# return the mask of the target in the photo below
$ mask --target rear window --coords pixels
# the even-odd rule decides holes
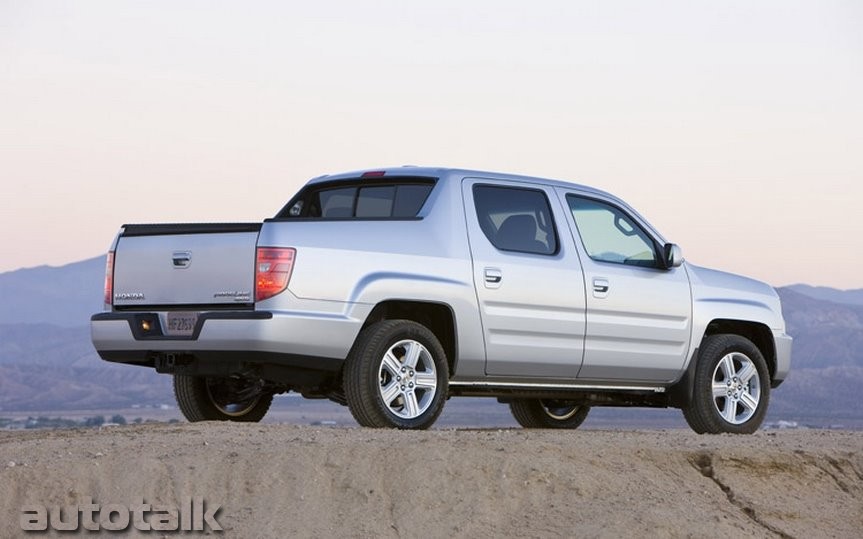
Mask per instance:
[[[434,186],[434,180],[409,178],[410,179],[390,179],[383,181],[354,180],[317,184],[305,188],[278,213],[276,219],[303,218],[344,219],[409,219],[417,216]]]

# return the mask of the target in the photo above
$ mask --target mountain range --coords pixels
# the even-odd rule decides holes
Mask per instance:
[[[804,284],[795,284],[784,288],[812,298],[842,304],[863,306],[863,289],[849,290],[841,290],[833,288],[820,286],[812,286]]]
[[[0,416],[3,411],[78,410],[124,408],[136,405],[154,405],[173,402],[170,377],[155,374],[152,370],[109,364],[100,360],[90,344],[88,318],[102,309],[102,291],[104,275],[104,257],[96,257],[60,267],[43,266],[0,273],[0,387]],[[863,387],[863,289],[846,291],[800,284],[779,288],[788,330],[794,338],[791,376],[772,394],[768,420],[786,419],[824,425],[853,423],[863,427],[863,400],[859,388]]]

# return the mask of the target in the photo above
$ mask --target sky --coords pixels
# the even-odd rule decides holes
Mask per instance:
[[[755,277],[776,286],[800,282],[842,288],[863,288],[863,129],[863,1],[706,1],[340,1],[66,1],[0,0],[0,272],[45,264],[60,265],[105,253],[121,223],[255,221],[272,216],[306,180],[319,174],[403,164],[475,168],[564,179],[605,189],[628,201],[671,241],[680,244],[689,262]]]

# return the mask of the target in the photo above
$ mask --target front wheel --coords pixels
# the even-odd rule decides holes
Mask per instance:
[[[191,422],[210,420],[249,422],[258,422],[265,416],[272,402],[273,394],[264,390],[261,382],[237,378],[214,378],[183,375],[174,375],[173,383],[175,396],[180,410],[186,419]]]
[[[766,361],[758,348],[750,340],[738,335],[725,334],[711,336],[706,339],[701,349],[695,371],[692,401],[682,409],[684,416],[691,428],[698,433],[725,433],[750,434],[756,431],[763,421],[769,402],[770,380]]]
[[[575,429],[581,425],[588,415],[590,407],[582,405],[576,405],[569,402],[551,399],[517,399],[510,402],[510,410],[513,416],[522,427],[527,428]]]
[[[348,408],[361,426],[380,428],[423,429],[430,427],[442,411],[448,388],[448,366],[444,350],[435,335],[429,329],[413,321],[401,320],[388,320],[375,323],[362,331],[346,361],[343,381]]]

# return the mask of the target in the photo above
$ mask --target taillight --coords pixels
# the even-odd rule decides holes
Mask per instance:
[[[104,285],[104,302],[106,307],[110,307],[112,305],[113,295],[114,251],[108,251],[106,258],[106,267]]]
[[[256,284],[255,293],[256,301],[261,301],[273,297],[286,289],[291,275],[296,253],[295,248],[282,248],[258,247],[256,253]]]

